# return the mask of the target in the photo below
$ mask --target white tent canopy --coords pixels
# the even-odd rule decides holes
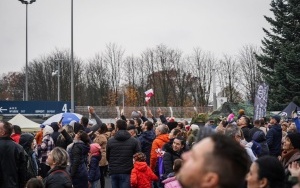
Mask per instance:
[[[22,132],[27,132],[38,131],[40,128],[40,124],[39,124],[35,122],[30,120],[21,114],[17,114],[17,115],[13,117],[13,118],[8,121],[10,123],[13,125],[17,125],[21,127]]]

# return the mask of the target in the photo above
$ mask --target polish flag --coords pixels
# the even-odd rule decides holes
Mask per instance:
[[[148,104],[151,98],[152,97],[145,97],[145,102]]]
[[[154,97],[154,93],[153,89],[150,89],[145,92],[146,97],[150,97],[150,99],[153,95]]]

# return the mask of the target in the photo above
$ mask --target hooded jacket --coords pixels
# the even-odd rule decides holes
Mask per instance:
[[[22,188],[25,186],[26,180],[25,174],[26,168],[26,161],[24,153],[24,149],[18,144],[17,144],[9,137],[0,137],[0,188]]]
[[[155,135],[154,131],[152,130],[149,130],[142,132],[140,136],[138,138],[140,142],[141,146],[141,150],[146,156],[146,162],[149,166],[150,164],[150,157],[151,147],[154,140],[156,136]]]
[[[281,149],[282,131],[281,126],[278,124],[276,124],[272,126],[267,133],[266,138],[269,149],[270,155],[277,157],[281,154]]]
[[[24,148],[25,152],[25,156],[27,165],[26,176],[26,180],[28,180],[37,176],[38,174],[38,168],[37,159],[35,153],[31,148],[32,143],[34,139],[34,136],[29,133],[23,133],[20,138],[20,140],[19,144]]]
[[[181,188],[181,186],[179,182],[178,181],[175,176],[168,178],[163,181],[162,183],[164,183],[164,188]]]
[[[132,158],[134,154],[140,151],[140,147],[138,142],[137,139],[133,138],[126,130],[121,130],[117,131],[114,137],[112,137],[108,140],[106,154],[107,161],[109,162],[109,171],[110,175],[113,174],[130,174],[133,167],[133,162]]]
[[[132,188],[149,188],[153,185],[150,183],[153,181],[157,181],[158,179],[158,178],[149,167],[148,167],[146,162],[136,162],[134,163],[134,167],[132,170],[130,179],[131,185]]]
[[[269,155],[269,149],[268,145],[266,141],[266,137],[263,131],[261,130],[257,131],[256,131],[253,136],[252,139],[261,145],[261,153],[257,156],[260,157],[265,155]]]
[[[169,142],[169,139],[168,134],[160,134],[162,135],[158,135],[154,140],[152,144],[151,150],[150,163],[150,168],[154,171],[156,166],[157,160],[157,154],[156,150],[158,149],[162,149],[163,145],[168,142]]]

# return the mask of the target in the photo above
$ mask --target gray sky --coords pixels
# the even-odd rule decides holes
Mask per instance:
[[[112,42],[122,46],[125,50],[125,55],[138,55],[147,48],[152,48],[162,43],[169,47],[182,50],[186,54],[190,53],[194,47],[199,47],[206,51],[210,51],[220,58],[224,54],[234,55],[246,44],[261,45],[261,40],[265,35],[261,28],[270,28],[263,15],[272,16],[268,0],[146,0],[74,0],[74,54],[84,60],[91,58],[97,53],[105,50],[105,45]],[[71,42],[71,0],[36,0],[36,2],[28,6],[28,57],[29,61],[52,52],[56,49],[70,49]],[[17,0],[0,0],[0,75],[12,71],[20,71],[25,65],[25,24],[26,6]]]

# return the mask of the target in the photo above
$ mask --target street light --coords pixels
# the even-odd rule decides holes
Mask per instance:
[[[71,112],[75,113],[74,108],[74,65],[73,48],[73,0],[71,0]]]
[[[25,76],[25,101],[28,101],[28,4],[31,4],[37,0],[19,0],[21,3],[26,5],[26,59]]]
[[[56,59],[57,63],[58,61],[57,71],[56,69],[53,73],[52,71],[52,76],[57,76],[58,78],[58,88],[57,90],[58,94],[57,92],[58,97],[58,101],[60,101],[60,71],[61,67],[60,69],[60,64],[63,59]]]

